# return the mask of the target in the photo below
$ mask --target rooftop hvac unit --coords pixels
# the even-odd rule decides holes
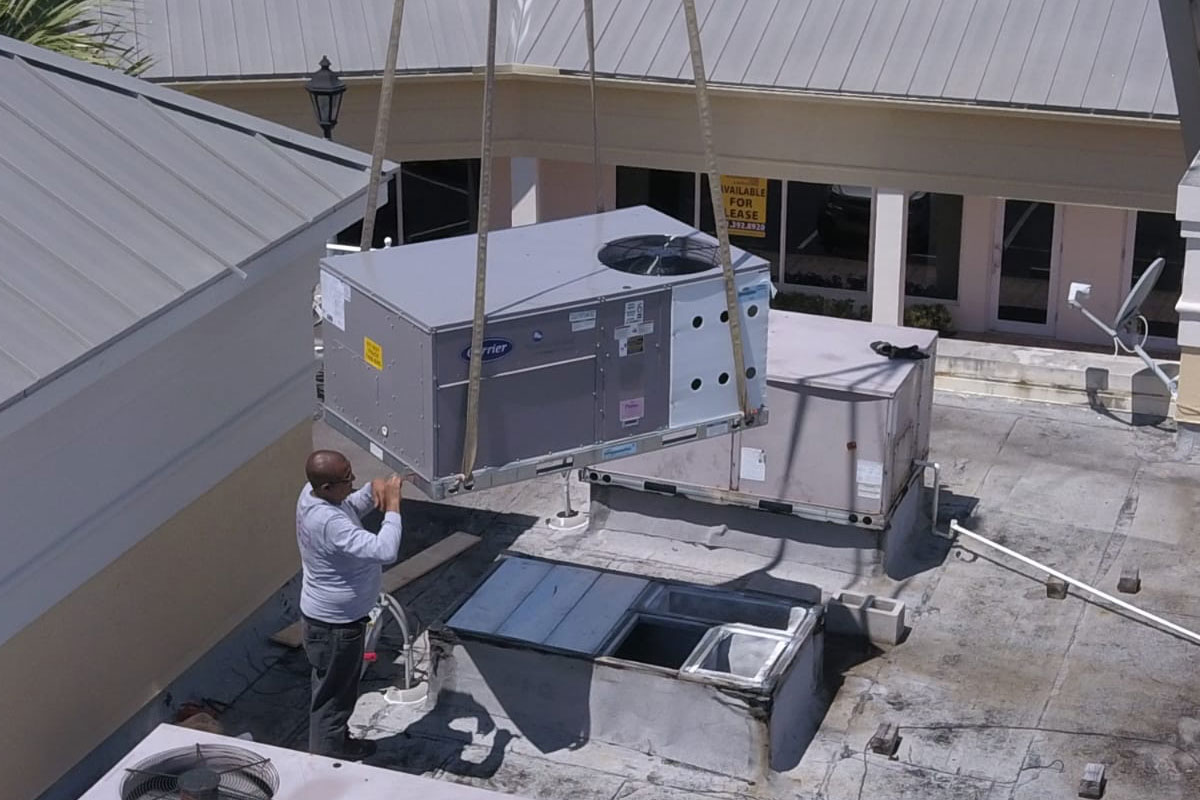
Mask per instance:
[[[743,420],[737,397],[724,285],[715,240],[659,212],[640,207],[500,231],[489,235],[485,331],[477,455],[472,488],[480,489],[715,436],[766,422],[765,374],[770,283],[768,262],[741,250],[733,251],[751,422]],[[460,489],[475,281],[476,237],[472,235],[323,259],[321,281],[324,324],[325,412],[330,424],[395,469],[415,472],[416,483],[435,500]]]
[[[770,319],[770,356],[767,369],[767,400],[773,411],[770,428],[748,429],[725,439],[622,460],[582,473],[591,482],[683,496],[702,501],[744,506],[869,528],[886,528],[891,513],[921,470],[919,463],[928,455],[937,336],[933,331],[778,311]],[[890,359],[875,352],[871,343],[889,342],[900,348],[912,346],[929,358]]]
[[[350,797],[354,800],[392,800],[399,797],[419,797],[425,800],[500,800],[508,795],[355,763],[348,763],[300,752],[176,726],[164,724],[156,728],[105,776],[81,796],[80,800],[319,800]]]

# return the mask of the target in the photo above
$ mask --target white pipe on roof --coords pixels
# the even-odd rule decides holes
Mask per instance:
[[[965,528],[958,524],[957,520],[951,520],[950,527],[952,532],[968,537],[1024,563],[1060,579],[1071,585],[1105,601],[1132,613],[1161,627],[1192,640],[1200,644],[1200,634],[1185,628],[1141,609],[1127,602],[1103,592],[1091,586],[984,537]]]

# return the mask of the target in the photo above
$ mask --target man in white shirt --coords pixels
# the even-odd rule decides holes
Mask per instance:
[[[302,561],[303,577],[300,604],[305,652],[312,667],[309,752],[353,761],[370,756],[375,750],[374,741],[350,739],[347,723],[357,701],[367,618],[381,591],[382,566],[397,560],[402,530],[400,511],[402,478],[376,479],[354,492],[352,488],[355,477],[349,460],[336,451],[321,450],[311,453],[305,467],[308,483],[301,491],[297,505],[297,538]],[[361,517],[376,508],[386,512],[378,535],[363,529]]]

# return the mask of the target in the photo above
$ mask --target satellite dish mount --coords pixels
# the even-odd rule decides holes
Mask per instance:
[[[1145,351],[1144,345],[1148,336],[1148,325],[1141,311],[1141,305],[1145,302],[1161,275],[1166,261],[1162,258],[1157,258],[1147,268],[1123,302],[1111,327],[1083,306],[1082,300],[1087,298],[1091,289],[1091,284],[1073,282],[1070,287],[1068,298],[1069,305],[1078,310],[1089,320],[1113,339],[1114,349],[1137,355],[1166,387],[1173,399],[1177,396],[1178,378],[1170,378]]]

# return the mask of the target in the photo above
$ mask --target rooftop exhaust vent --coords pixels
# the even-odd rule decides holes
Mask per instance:
[[[249,751],[229,746],[198,745],[167,751],[151,757],[128,769],[120,791],[120,800],[270,800],[278,789],[279,775],[269,760]]]
[[[718,248],[714,243],[693,239],[688,236],[641,235],[617,239],[608,243],[599,250],[598,259],[606,266],[619,271],[633,274],[653,276],[669,276],[688,275],[710,270],[719,266]]]

